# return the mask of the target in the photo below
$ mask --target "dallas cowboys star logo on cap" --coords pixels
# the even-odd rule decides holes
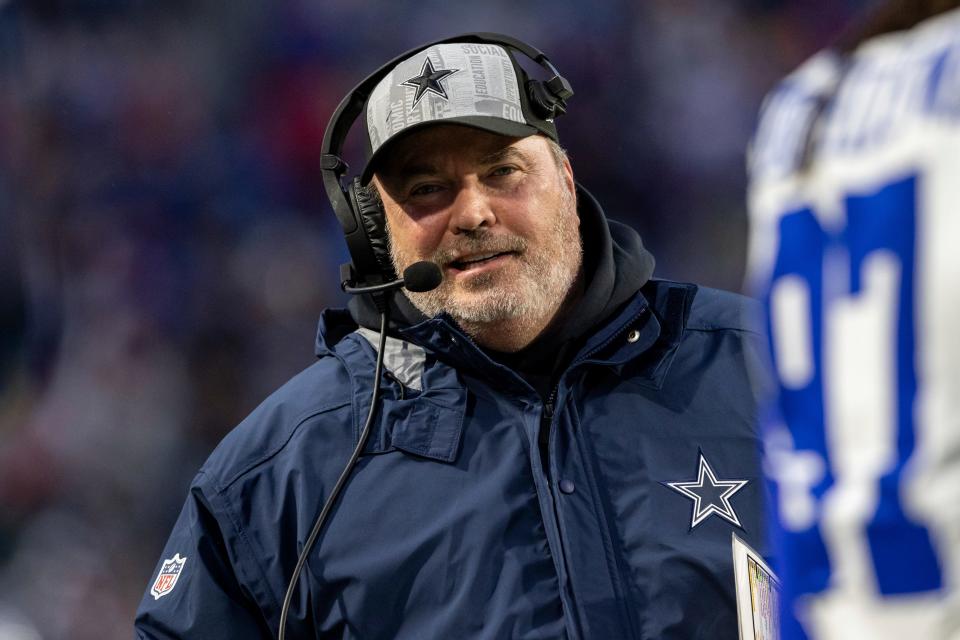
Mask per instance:
[[[411,78],[399,84],[409,86],[416,88],[413,106],[415,106],[424,95],[428,92],[435,94],[446,100],[449,99],[445,89],[440,82],[448,76],[461,70],[458,69],[445,69],[435,70],[432,62],[428,56],[424,61],[419,75]]]
[[[699,465],[696,481],[676,482],[661,483],[680,493],[693,501],[693,510],[690,528],[694,528],[712,515],[716,515],[741,528],[742,526],[736,513],[730,502],[730,498],[743,488],[750,481],[746,480],[718,480],[715,473],[701,451],[699,455]]]

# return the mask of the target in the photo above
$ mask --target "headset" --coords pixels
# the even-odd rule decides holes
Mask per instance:
[[[364,111],[368,99],[376,86],[397,64],[434,45],[459,42],[501,45],[520,52],[546,70],[551,79],[544,81],[529,78],[512,55],[511,60],[524,89],[520,94],[521,106],[528,123],[554,139],[558,138],[552,121],[566,112],[566,102],[573,94],[572,87],[540,50],[515,38],[497,33],[467,33],[430,42],[412,49],[392,59],[357,85],[341,102],[331,117],[322,141],[321,172],[326,193],[343,231],[352,262],[341,266],[341,286],[372,286],[397,279],[389,251],[384,210],[377,193],[363,184],[360,177],[354,177],[345,188],[341,180],[349,168],[341,156],[344,144],[352,125]]]

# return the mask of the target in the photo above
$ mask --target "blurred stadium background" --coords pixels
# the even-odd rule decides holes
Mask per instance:
[[[389,58],[423,41],[467,31],[501,31],[523,38],[547,52],[576,90],[569,113],[558,125],[579,179],[600,198],[610,216],[635,224],[658,259],[657,275],[739,290],[745,250],[744,151],[762,95],[776,79],[828,41],[865,0],[618,0],[596,3],[555,0],[462,2],[393,0],[165,0],[0,0],[0,640],[130,638],[132,617],[194,472],[220,438],[269,392],[311,361],[315,322],[323,306],[341,304],[336,271],[346,253],[318,180],[318,150],[326,120],[347,89]]]

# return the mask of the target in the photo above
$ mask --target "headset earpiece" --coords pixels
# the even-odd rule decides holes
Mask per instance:
[[[541,81],[532,79],[526,82],[526,86],[529,105],[536,113],[540,117],[544,119],[551,119],[554,117],[556,108],[556,101]]]
[[[379,195],[374,186],[364,186],[359,177],[355,177],[350,183],[348,190],[348,197],[357,218],[362,228],[381,274],[389,281],[397,278],[390,254],[385,212]]]
[[[562,85],[569,87],[569,83],[559,75],[552,80],[546,83],[542,81],[533,79],[527,80],[526,87],[529,104],[538,116],[548,121],[566,113],[566,97],[572,94],[572,90],[565,98],[551,89],[550,82],[557,81]]]

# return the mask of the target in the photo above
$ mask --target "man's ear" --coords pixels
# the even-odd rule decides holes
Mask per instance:
[[[561,171],[561,177],[572,198],[576,201],[576,189],[573,169],[568,157],[564,156]]]

